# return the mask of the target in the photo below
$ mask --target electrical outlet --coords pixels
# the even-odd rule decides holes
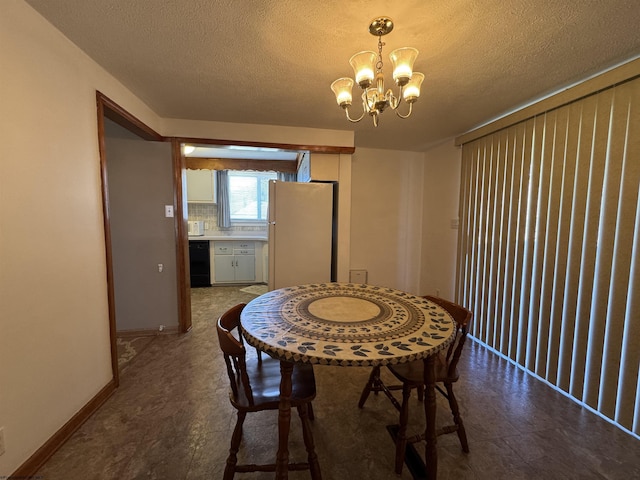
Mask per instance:
[[[4,427],[0,427],[0,456],[4,454],[5,452],[4,430]]]

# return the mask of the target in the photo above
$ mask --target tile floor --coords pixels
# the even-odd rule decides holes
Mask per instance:
[[[189,334],[160,336],[131,361],[121,375],[121,387],[37,473],[42,480],[106,479],[151,479],[184,480],[221,479],[235,417],[227,395],[227,383],[213,325],[220,312],[237,303],[251,301],[255,296],[230,286],[192,290],[193,328]],[[640,441],[576,404],[474,342],[469,343],[461,361],[461,380],[456,387],[470,443],[470,454],[462,453],[455,434],[438,437],[439,479],[640,479]],[[400,477],[393,472],[393,444],[385,426],[396,422],[396,415],[384,395],[371,396],[362,410],[356,408],[359,395],[370,369],[330,367],[316,368],[318,394],[313,406],[316,417],[312,427],[324,480],[361,480],[412,479],[406,467]],[[256,462],[273,460],[277,439],[276,412],[249,415],[245,427],[240,461],[249,457]],[[298,420],[293,417],[290,451],[293,460],[306,460]],[[273,473],[236,474],[237,479],[273,479]],[[446,404],[439,399],[438,419],[449,422]],[[418,424],[422,407],[416,401],[411,419]],[[291,472],[290,479],[309,479],[309,472]]]

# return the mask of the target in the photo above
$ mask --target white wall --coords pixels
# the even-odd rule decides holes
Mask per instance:
[[[425,159],[422,229],[422,245],[421,294],[439,295],[450,300],[455,300],[455,270],[457,255],[457,240],[458,230],[452,227],[452,220],[458,220],[461,158],[461,148],[455,146],[453,139],[426,152]]]

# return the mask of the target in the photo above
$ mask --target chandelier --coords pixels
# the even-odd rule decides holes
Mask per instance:
[[[355,74],[355,81],[362,89],[362,99],[363,111],[361,116],[354,119],[349,114],[349,108],[352,103],[352,88],[355,82],[352,78],[343,77],[336,80],[330,85],[335,95],[338,105],[344,109],[348,120],[355,123],[360,121],[367,113],[372,117],[374,126],[378,126],[378,116],[389,106],[400,118],[407,118],[411,115],[413,103],[418,100],[420,93],[420,87],[424,79],[424,74],[413,71],[413,65],[418,53],[417,49],[409,47],[398,48],[390,53],[390,57],[393,67],[393,78],[400,91],[396,97],[390,88],[385,92],[383,69],[382,50],[383,46],[382,37],[392,31],[394,26],[393,21],[387,17],[380,17],[372,20],[368,30],[371,34],[378,37],[378,54],[372,51],[364,51],[354,54],[349,61]],[[408,110],[406,114],[402,114],[398,111],[403,99],[408,105]]]

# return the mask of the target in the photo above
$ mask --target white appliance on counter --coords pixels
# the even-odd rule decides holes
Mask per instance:
[[[327,282],[334,280],[335,272],[334,257],[335,242],[334,231],[334,197],[337,185],[333,183],[302,183],[271,180],[269,184],[268,247],[268,286],[270,290],[301,284]]]
[[[188,221],[188,236],[203,236],[204,234],[204,221]]]

